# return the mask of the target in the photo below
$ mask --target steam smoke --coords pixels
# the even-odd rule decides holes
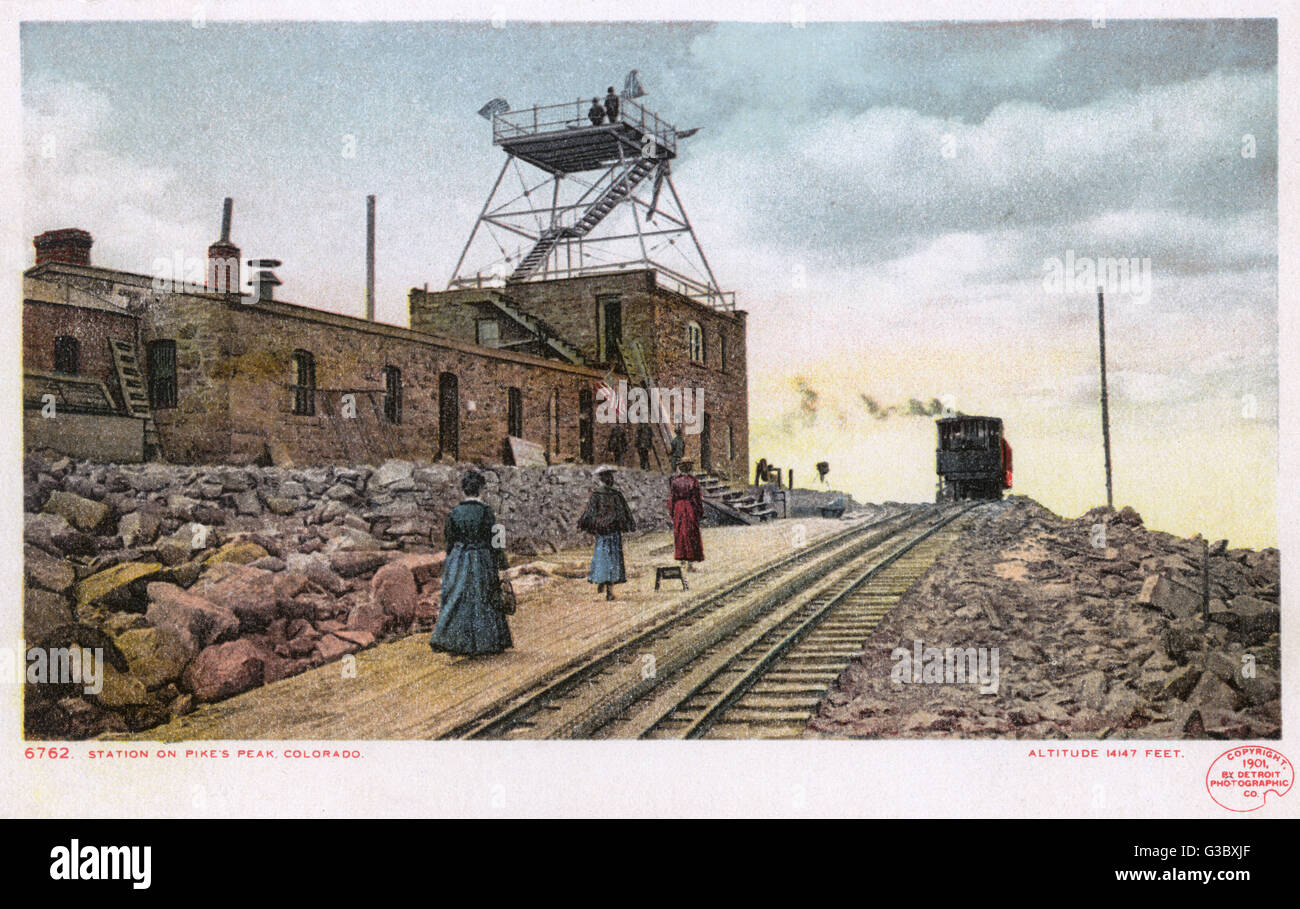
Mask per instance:
[[[860,393],[859,397],[868,414],[878,420],[884,420],[892,416],[919,417],[932,417],[940,415],[944,412],[944,405],[936,398],[931,398],[928,403],[914,397],[908,399],[907,404],[882,406],[875,398],[864,393]]]

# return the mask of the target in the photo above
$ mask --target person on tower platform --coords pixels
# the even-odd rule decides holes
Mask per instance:
[[[605,110],[602,106],[598,98],[592,98],[592,106],[587,113],[593,126],[598,126],[603,123],[605,115]]]
[[[608,88],[604,101],[604,108],[608,121],[612,125],[618,123],[619,118],[620,100],[612,86]]]

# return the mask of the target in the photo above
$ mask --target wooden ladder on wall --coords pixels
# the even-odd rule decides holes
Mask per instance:
[[[635,383],[639,382],[649,396],[656,385],[647,365],[640,343],[635,340],[625,342],[620,340],[617,345],[630,381]],[[663,447],[663,458],[661,462],[658,448],[651,448],[656,460],[661,467],[668,462],[673,435],[671,423],[658,422],[651,425],[655,427],[655,435]]]
[[[121,339],[109,339],[109,345],[124,404],[130,416],[144,419],[144,457],[151,460],[161,452],[160,439],[152,412],[135,342]]]

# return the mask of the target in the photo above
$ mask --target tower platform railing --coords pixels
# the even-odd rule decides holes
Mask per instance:
[[[666,150],[668,158],[675,156],[677,145],[677,129],[634,100],[621,97],[617,122],[593,125],[587,114],[591,104],[590,99],[546,105],[540,105],[493,115],[493,140],[495,145],[507,145],[513,141],[546,134],[577,130],[607,128],[612,125],[623,125],[637,130],[643,135],[650,135]]]

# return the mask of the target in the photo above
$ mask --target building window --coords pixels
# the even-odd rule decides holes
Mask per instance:
[[[292,387],[294,396],[293,413],[297,415],[314,416],[316,381],[314,357],[309,351],[295,350],[292,355],[293,365],[293,383]]]
[[[477,343],[481,346],[495,348],[500,347],[500,326],[498,321],[490,319],[479,319],[476,323],[476,331]]]
[[[688,350],[691,361],[702,365],[705,361],[704,331],[697,322],[690,322],[687,327]]]
[[[175,340],[156,340],[148,343],[146,350],[147,363],[148,395],[151,407],[155,409],[175,408],[177,403],[176,344]]]
[[[54,372],[79,375],[79,342],[73,337],[64,335],[54,338]]]
[[[727,458],[729,461],[735,459],[734,430],[732,424],[728,423],[726,430],[726,442]]]
[[[383,368],[385,391],[383,405],[384,419],[391,424],[401,424],[401,396],[402,392],[401,379],[401,372],[398,367],[389,365]]]
[[[725,334],[719,332],[719,368],[721,372],[726,373],[727,369],[727,346]]]
[[[522,394],[521,390],[516,387],[507,388],[508,396],[508,434],[518,438],[523,438]]]

